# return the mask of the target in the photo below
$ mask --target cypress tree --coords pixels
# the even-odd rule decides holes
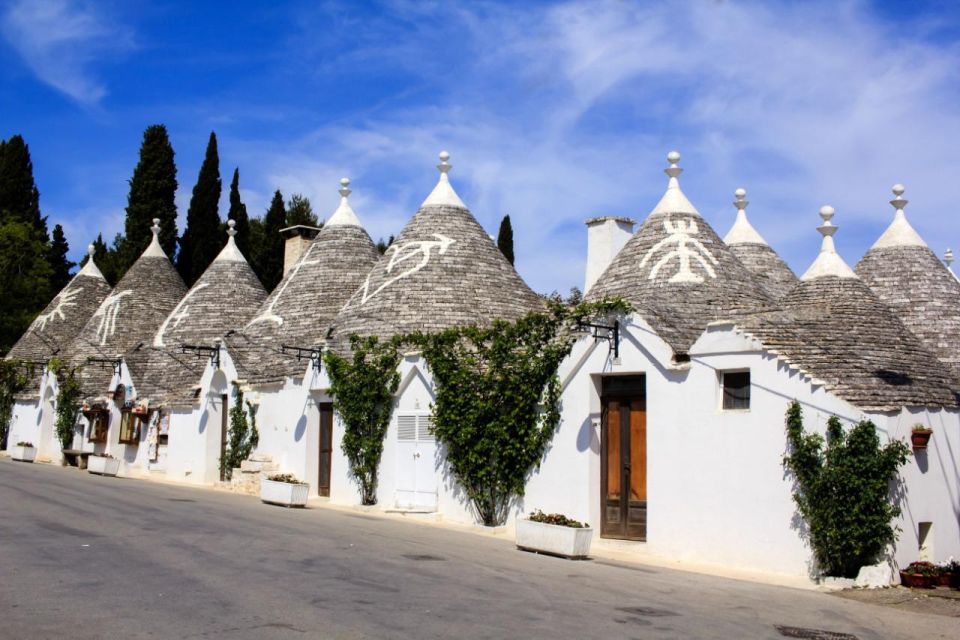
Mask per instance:
[[[279,232],[285,227],[286,213],[282,193],[277,189],[272,199],[271,203],[262,220],[251,220],[251,265],[267,291],[271,291],[281,281],[283,274],[283,263],[284,241]]]
[[[286,217],[286,227],[301,225],[316,227],[320,226],[317,215],[313,211],[309,199],[301,194],[294,194],[288,203]]]
[[[48,254],[48,259],[51,269],[51,290],[54,295],[65,287],[71,279],[70,269],[77,265],[68,259],[69,245],[67,241],[61,224],[56,224],[53,229],[51,242]]]
[[[505,215],[501,222],[498,233],[497,242],[497,246],[512,266],[515,260],[513,242],[513,233],[512,226],[509,215]]]
[[[219,169],[219,160],[215,133],[211,131],[205,155],[191,199],[187,215],[186,227],[180,241],[180,249],[177,259],[177,270],[188,286],[196,282],[214,259],[223,246],[218,209],[222,186]]]
[[[250,255],[250,235],[251,231],[249,218],[245,204],[241,200],[239,190],[239,169],[235,168],[230,187],[229,199],[230,207],[227,219],[231,219],[235,221],[235,229],[236,231],[235,242],[239,250],[249,259]],[[227,236],[225,232],[225,225],[222,225],[222,230],[221,237],[225,245]]]
[[[122,276],[147,247],[152,237],[151,227],[153,218],[160,218],[159,242],[164,251],[172,257],[176,248],[177,236],[176,220],[177,214],[175,199],[177,184],[174,152],[164,125],[152,125],[145,130],[138,163],[135,168],[131,180],[126,210],[125,233],[120,246],[121,251],[117,258],[117,276]]]
[[[5,354],[21,336],[36,316],[52,298],[50,283],[52,273],[47,257],[48,245],[42,233],[26,222],[11,217],[0,221],[0,272],[3,276],[0,280],[0,298],[3,302],[3,309],[0,315],[0,355]]]
[[[0,158],[0,219],[5,220],[13,219],[27,224],[39,231],[47,238],[46,220],[41,215],[39,204],[39,193],[34,179],[32,162],[28,146],[20,135],[13,135],[3,146],[3,152]]]

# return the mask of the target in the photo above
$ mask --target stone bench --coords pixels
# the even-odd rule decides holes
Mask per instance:
[[[87,469],[88,458],[93,452],[73,449],[64,449],[62,452],[66,466],[74,466],[83,469]]]

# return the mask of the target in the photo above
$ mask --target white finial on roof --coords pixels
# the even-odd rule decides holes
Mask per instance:
[[[737,209],[737,216],[734,224],[724,238],[724,242],[728,245],[741,244],[757,244],[768,245],[763,238],[748,221],[745,210],[749,203],[746,199],[746,190],[742,188],[738,188],[735,192],[735,200],[733,204]]]
[[[944,261],[948,270],[956,278],[958,277],[953,271],[951,266],[954,261],[954,255],[951,248],[948,248],[944,254]],[[960,278],[957,279],[960,280]]]
[[[668,168],[663,171],[669,176],[667,190],[650,215],[659,214],[684,213],[699,216],[699,213],[683,193],[680,188],[678,178],[683,170],[679,165],[680,153],[676,151],[672,151],[667,154]]]
[[[88,258],[85,264],[76,275],[81,275],[100,278],[106,280],[96,265],[94,261],[95,245],[91,243],[87,248],[87,254]]]
[[[341,186],[339,190],[341,197],[340,203],[337,209],[327,222],[326,220],[325,226],[362,226],[361,222],[353,210],[348,201],[348,197],[353,192],[349,189],[350,179],[345,177],[340,180]]]
[[[454,206],[466,208],[466,206],[456,193],[449,182],[448,173],[452,168],[452,165],[448,162],[450,155],[447,151],[443,151],[439,154],[440,162],[437,167],[440,172],[440,177],[436,186],[421,206],[440,205]]]
[[[903,246],[917,246],[926,247],[927,245],[906,219],[904,209],[908,201],[901,196],[905,190],[904,186],[898,183],[891,188],[895,196],[889,203],[895,208],[895,219],[871,248],[877,248]]]
[[[158,235],[160,231],[160,218],[153,218],[153,226],[150,228],[153,234],[152,240],[147,248],[142,255],[145,256],[168,258],[159,243]]]
[[[242,262],[246,260],[235,243],[235,238],[237,231],[235,228],[236,223],[233,219],[228,219],[227,224],[228,228],[226,232],[229,237],[225,246],[217,256],[214,261],[223,261]]]
[[[815,261],[800,279],[804,281],[826,276],[833,276],[841,278],[858,278],[852,270],[836,252],[833,236],[839,228],[831,222],[835,212],[832,206],[826,205],[821,208],[819,213],[824,222],[816,229],[822,234],[823,238],[820,252]]]

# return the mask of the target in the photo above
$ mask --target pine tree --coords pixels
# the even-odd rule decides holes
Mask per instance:
[[[205,155],[191,199],[187,215],[186,227],[180,241],[180,249],[177,259],[177,270],[188,286],[196,282],[216,257],[223,246],[218,209],[222,186],[219,169],[219,160],[215,133],[211,131]]]
[[[164,125],[152,125],[145,130],[138,163],[131,178],[126,213],[125,232],[117,259],[117,275],[122,276],[139,257],[149,244],[152,237],[151,227],[153,218],[160,218],[159,242],[164,251],[172,257],[176,248],[177,238],[176,218],[177,214],[175,199],[177,184],[174,152]]]
[[[249,260],[250,252],[250,221],[245,204],[241,200],[239,190],[239,169],[235,168],[231,184],[229,197],[230,207],[227,219],[231,219],[235,221],[235,227],[236,232],[235,239],[236,246]],[[222,236],[224,245],[227,237],[225,223],[222,227]]]
[[[14,135],[4,143],[2,156],[0,156],[0,220],[16,220],[26,223],[42,233],[46,240],[48,230],[45,219],[41,214],[39,204],[39,193],[34,180],[33,167],[28,146],[20,135]]]
[[[262,220],[251,220],[251,252],[250,259],[251,265],[266,290],[270,291],[279,283],[283,276],[283,265],[284,241],[279,231],[285,227],[286,213],[282,194],[278,189],[274,195],[270,205]]]
[[[66,286],[71,278],[71,270],[76,264],[68,259],[69,245],[65,237],[63,229],[60,224],[56,224],[53,229],[51,243],[48,252],[48,261],[50,265],[52,274],[51,279],[51,290],[54,295]]]
[[[309,199],[301,194],[294,194],[288,202],[286,217],[286,227],[301,225],[316,227],[320,226],[317,215],[313,211]]]
[[[497,240],[497,246],[512,266],[515,260],[513,242],[513,232],[509,214],[502,219],[499,229]]]

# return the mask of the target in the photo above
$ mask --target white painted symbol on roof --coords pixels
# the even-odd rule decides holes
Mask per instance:
[[[432,255],[431,250],[437,248],[437,255],[444,255],[455,240],[438,233],[433,234],[438,240],[415,241],[406,243],[402,246],[392,245],[386,251],[391,255],[384,272],[390,275],[397,266],[419,256],[420,258],[418,262],[397,275],[389,278],[373,291],[369,292],[371,273],[367,278],[363,286],[360,303],[362,305],[390,285],[419,271],[427,265]]]
[[[274,312],[274,307],[280,300],[289,285],[296,277],[302,267],[309,265],[319,264],[320,260],[308,260],[317,244],[312,242],[301,258],[295,265],[287,277],[284,277],[274,296],[270,303],[264,311],[249,322],[245,328],[248,328],[257,323],[268,321],[272,322],[279,326],[283,325],[283,318]]]
[[[662,256],[652,267],[648,277],[651,281],[656,278],[660,270],[674,258],[678,260],[678,271],[667,281],[673,283],[702,283],[704,278],[691,270],[691,258],[695,259],[700,265],[708,277],[715,278],[716,274],[711,264],[715,265],[719,263],[702,243],[694,237],[699,231],[696,221],[692,219],[686,221],[680,220],[674,222],[668,217],[663,224],[669,235],[654,245],[646,254],[639,264],[641,270],[659,250],[672,245],[676,247]]]
[[[171,313],[164,321],[155,336],[153,342],[153,347],[164,347],[163,337],[171,320],[175,321],[172,328],[177,329],[183,320],[189,317],[189,311],[190,307],[185,303],[199,291],[209,286],[209,283],[203,283],[196,286],[188,292]]]
[[[65,319],[64,308],[76,306],[75,298],[83,291],[81,286],[76,288],[69,288],[61,293],[57,300],[57,306],[48,313],[39,315],[36,320],[36,329],[40,331],[45,331],[48,322],[56,320],[58,317],[61,321]]]
[[[121,301],[123,297],[133,294],[132,290],[125,291],[112,294],[106,298],[93,317],[100,317],[100,322],[97,331],[97,336],[100,341],[100,346],[104,345],[109,337],[113,336],[115,332],[117,319],[120,313]]]

